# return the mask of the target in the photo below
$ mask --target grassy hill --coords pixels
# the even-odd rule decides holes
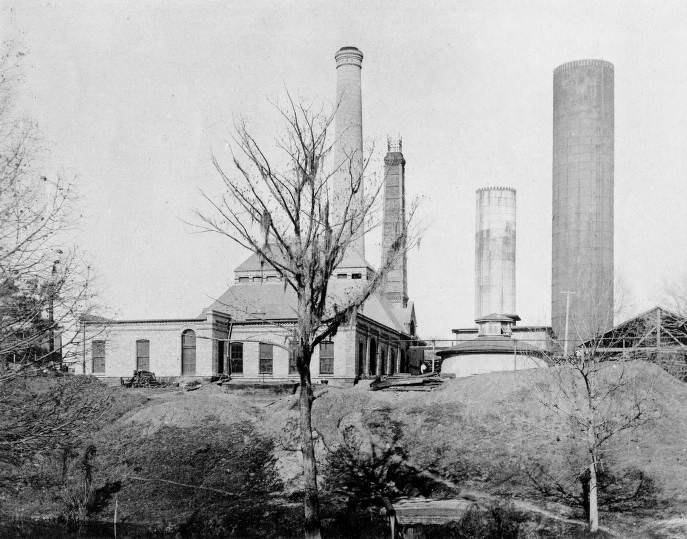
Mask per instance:
[[[88,443],[97,448],[93,474],[103,498],[93,516],[111,520],[116,499],[119,521],[146,523],[157,529],[227,533],[227,524],[221,515],[231,515],[234,535],[298,534],[300,515],[300,463],[296,444],[297,404],[295,396],[255,396],[248,393],[227,394],[211,384],[191,393],[175,389],[139,390],[116,389],[113,394],[124,402],[119,419],[111,416],[72,452],[65,477],[62,454],[46,454],[25,470],[25,483],[2,491],[2,513],[20,516],[56,516],[64,513],[70,499],[82,483],[82,452]],[[552,485],[558,485],[574,496],[579,493],[578,473],[584,462],[584,450],[570,421],[540,403],[551,396],[555,370],[536,370],[490,374],[446,381],[438,391],[420,393],[371,392],[362,385],[346,389],[321,387],[312,412],[323,486],[330,487],[327,469],[343,441],[354,439],[363,457],[374,447],[402,462],[403,470],[429,470],[434,477],[456,486],[459,491],[528,501],[572,517],[581,517],[581,510]],[[616,511],[601,517],[624,535],[668,537],[684,532],[684,521],[671,520],[687,510],[687,465],[687,386],[653,365],[639,362],[623,366],[625,378],[632,380],[631,391],[617,397],[615,406],[629,405],[638,392],[652,395],[652,418],[635,430],[627,431],[610,440],[604,451],[603,465],[616,498],[625,498],[644,483],[638,499],[617,504]],[[330,531],[337,527],[334,501],[324,503]],[[617,378],[619,365],[609,365],[605,375],[609,381]],[[427,492],[435,496],[457,495],[435,487]],[[361,526],[374,538],[376,528],[369,522]],[[677,532],[657,532],[658,528]]]

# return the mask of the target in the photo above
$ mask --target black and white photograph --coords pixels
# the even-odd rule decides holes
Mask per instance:
[[[394,0],[0,0],[0,538],[92,538],[521,539],[582,538],[677,539],[687,537],[687,3],[683,0]]]

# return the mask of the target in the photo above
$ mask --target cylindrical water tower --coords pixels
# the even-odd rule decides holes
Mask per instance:
[[[552,254],[552,326],[559,339],[568,342],[567,350],[572,350],[576,344],[610,328],[613,322],[613,294],[614,138],[614,67],[609,61],[588,59],[566,63],[554,69],[553,84],[553,161]]]
[[[516,238],[516,191],[508,187],[485,187],[477,190],[476,196],[475,269],[475,318],[479,319],[491,314],[515,314],[515,260]]]

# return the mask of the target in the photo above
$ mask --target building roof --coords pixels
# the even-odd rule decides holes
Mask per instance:
[[[297,315],[297,298],[293,289],[282,282],[263,282],[232,285],[208,308],[228,314],[236,321],[265,320],[282,320],[295,319]],[[362,315],[382,325],[407,335],[406,323],[409,323],[413,310],[412,303],[404,309],[389,302],[379,294],[373,294],[358,312]],[[364,280],[359,285],[356,281],[348,280],[344,281],[332,280],[329,287],[329,301],[345,304],[348,297],[356,293],[356,289],[363,286]]]
[[[543,331],[551,334],[553,330],[552,330],[551,326],[516,326],[518,325],[512,327],[512,332],[515,333],[530,332],[539,331]],[[450,331],[455,334],[472,333],[477,333],[480,329],[476,326],[468,328],[455,328]]]
[[[234,270],[235,272],[258,271],[270,270],[273,271],[275,270],[272,265],[264,260],[261,256],[256,253],[251,253],[249,257],[245,260],[238,266]],[[278,251],[274,255],[279,255]]]
[[[342,262],[338,266],[339,269],[350,268],[360,268],[373,269],[369,262],[367,262],[363,256],[355,249],[351,248],[346,251],[343,258]]]
[[[687,318],[660,306],[656,306],[632,317],[616,325],[611,329],[596,338],[587,341],[581,346],[598,345],[611,348],[615,347],[658,346],[672,346],[687,347]]]
[[[270,263],[265,261],[256,253],[251,253],[248,258],[236,267],[234,271],[237,273],[243,272],[266,271],[276,271]],[[343,261],[339,264],[338,269],[351,268],[364,268],[373,270],[372,266],[364,258],[356,249],[349,249],[344,255]],[[275,247],[274,255],[282,259],[279,249]]]
[[[459,355],[478,354],[507,354],[532,355],[543,356],[543,351],[523,341],[511,338],[504,335],[491,335],[489,336],[480,336],[474,339],[460,343],[449,348],[437,351],[436,354],[443,358]]]
[[[493,322],[497,321],[508,322],[515,322],[520,320],[520,316],[513,314],[505,314],[493,313],[482,317],[475,320],[477,322]]]

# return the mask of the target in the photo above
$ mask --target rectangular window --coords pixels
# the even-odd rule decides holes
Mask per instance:
[[[230,366],[232,374],[243,374],[243,343],[230,343]]]
[[[104,374],[105,372],[105,340],[93,340],[92,343],[92,371],[95,375],[99,373]]]
[[[343,273],[339,273],[341,274],[337,274],[337,279],[347,279],[347,274]]]
[[[296,359],[297,355],[297,349],[296,345],[291,345],[289,349],[289,363],[288,370],[289,374],[297,374],[298,370],[297,369]]]
[[[150,344],[148,340],[136,340],[136,366],[137,370],[149,371],[149,354]]]
[[[353,273],[351,277],[353,279],[362,279],[362,274],[358,273]]]
[[[320,374],[334,374],[334,342],[324,342],[320,344],[319,352],[320,360]]]
[[[269,344],[261,343],[259,345],[259,374],[273,374],[273,345]]]

